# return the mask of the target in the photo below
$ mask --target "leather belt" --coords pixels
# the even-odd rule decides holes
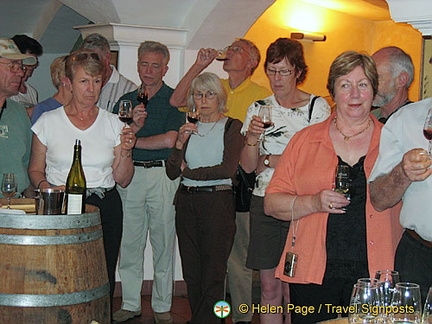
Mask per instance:
[[[224,191],[232,190],[232,186],[230,185],[225,185],[205,186],[186,186],[182,184],[180,187],[180,190],[185,191],[189,193],[205,192],[209,192]]]
[[[420,237],[415,231],[410,229],[406,229],[406,232],[413,238],[418,241],[425,246],[429,248],[432,248],[432,242],[430,241],[425,240]]]
[[[165,162],[164,160],[153,160],[149,161],[133,161],[133,165],[136,166],[144,167],[145,168],[162,167],[164,166]]]

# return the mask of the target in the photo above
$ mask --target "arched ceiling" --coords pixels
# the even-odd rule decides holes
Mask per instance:
[[[250,27],[269,6],[277,0],[125,0],[2,0],[0,4],[1,37],[11,37],[16,34],[26,34],[39,40],[42,44],[46,53],[64,53],[70,51],[81,34],[72,28],[76,26],[104,22],[184,29],[188,31],[188,48],[197,48],[210,44],[215,47],[225,45],[228,39],[244,35]],[[385,20],[389,18],[386,0],[302,0],[334,10],[340,11],[374,20]]]

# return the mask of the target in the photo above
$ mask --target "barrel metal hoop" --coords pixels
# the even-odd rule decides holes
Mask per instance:
[[[102,286],[88,290],[77,292],[61,294],[49,294],[45,295],[25,294],[8,294],[0,293],[0,306],[21,307],[49,307],[64,306],[85,303],[97,300],[105,296],[109,295],[110,289],[108,282]]]
[[[93,212],[79,215],[0,215],[0,228],[27,229],[65,229],[84,228],[93,227],[99,225],[101,221],[100,222],[99,212]]]
[[[79,244],[94,241],[102,238],[103,234],[101,228],[92,232],[86,233],[75,234],[67,235],[45,236],[21,235],[10,235],[0,234],[0,244],[19,245],[58,245],[75,244]]]

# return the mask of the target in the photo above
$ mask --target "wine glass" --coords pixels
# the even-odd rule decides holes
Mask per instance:
[[[401,280],[399,280],[399,275],[398,271],[390,270],[378,270],[375,275],[375,278],[379,280],[379,284],[378,284],[381,295],[383,302],[383,306],[390,306],[395,287],[396,283],[397,283]]]
[[[11,198],[16,194],[17,188],[17,184],[16,177],[14,173],[4,173],[3,176],[1,189],[2,193],[5,197],[7,197],[8,204],[7,209],[11,209],[10,205],[11,203]]]
[[[431,157],[432,147],[432,107],[428,112],[425,121],[423,129],[423,133],[425,137],[428,141],[428,151],[429,157]]]
[[[350,186],[350,181],[349,166],[347,165],[337,165],[335,173],[335,186],[334,191],[339,193],[344,194],[347,199],[350,199],[350,192],[349,194]]]
[[[422,321],[422,324],[432,324],[432,287],[430,287],[426,299],[424,306]]]
[[[418,284],[407,282],[400,282],[396,284],[391,304],[393,308],[399,310],[390,312],[390,321],[393,323],[411,323],[420,324],[422,310],[420,288]]]
[[[187,121],[188,122],[195,124],[199,121],[199,113],[196,107],[197,106],[194,106],[189,108],[186,115]]]
[[[353,288],[351,296],[350,305],[350,310],[348,314],[349,323],[378,323],[381,314],[379,312],[380,300],[379,289],[377,285],[373,285],[362,283],[356,283]]]
[[[119,109],[118,113],[119,119],[127,125],[132,121],[132,116],[133,118],[132,111],[132,102],[129,100],[121,100],[120,102]]]
[[[260,107],[259,112],[259,117],[260,117],[265,129],[269,128],[272,124],[272,107],[267,105],[264,105]],[[259,140],[260,141],[265,141],[265,134],[264,136],[265,131],[260,135]]]
[[[146,106],[148,102],[148,94],[145,86],[143,84],[138,88],[137,95],[137,101]]]
[[[217,61],[223,61],[227,60],[226,56],[229,48],[229,46],[226,47],[222,49],[217,50],[218,54],[216,58]]]

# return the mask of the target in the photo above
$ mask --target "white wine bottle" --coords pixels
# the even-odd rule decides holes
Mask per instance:
[[[81,161],[81,144],[80,140],[76,140],[74,147],[74,153],[72,165],[67,178],[66,185],[66,193],[67,197],[66,214],[70,215],[73,214],[83,214],[85,211],[85,205],[84,201],[86,197],[86,181]]]

